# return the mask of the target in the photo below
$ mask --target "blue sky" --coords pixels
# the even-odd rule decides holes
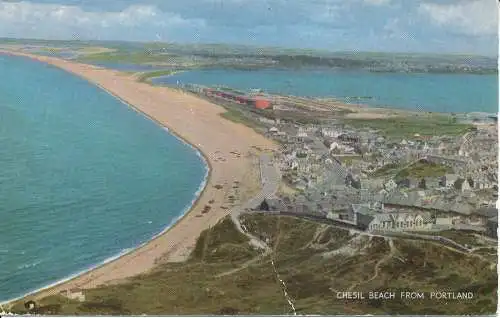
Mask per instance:
[[[389,51],[406,52],[450,52],[495,55],[498,50],[498,5],[496,0],[274,0],[34,0],[28,1],[0,0],[0,37],[42,38],[47,39],[69,39],[74,38],[112,40],[188,42],[214,43],[218,42],[270,46],[299,47],[333,50]]]

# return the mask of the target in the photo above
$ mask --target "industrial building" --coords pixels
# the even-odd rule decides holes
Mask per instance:
[[[220,98],[232,101],[239,104],[245,105],[252,106],[258,109],[268,109],[272,107],[272,103],[270,98],[262,94],[249,94],[239,91],[227,88],[209,88],[207,87],[202,89],[202,93],[209,97],[216,98]]]

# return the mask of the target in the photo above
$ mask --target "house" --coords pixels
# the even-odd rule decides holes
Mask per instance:
[[[403,213],[400,213],[395,216],[395,220],[394,227],[397,229],[404,229],[407,220],[407,216]]]
[[[498,216],[494,216],[494,217],[488,219],[486,226],[486,232],[488,236],[492,237],[497,238],[498,224]]]
[[[382,197],[386,196],[389,192],[385,189],[384,188],[382,189],[378,192],[378,195]]]
[[[412,188],[416,188],[420,185],[421,181],[422,180],[418,180],[409,178],[405,178],[396,182],[397,186],[401,188],[408,188],[408,189]],[[424,185],[425,187],[425,184]]]
[[[338,135],[337,131],[333,130],[335,129],[327,128],[322,128],[321,133],[322,136],[325,137],[336,138]]]
[[[345,179],[345,185],[348,186],[358,189],[362,188],[361,187],[361,181],[360,183],[359,179],[355,179],[352,175],[353,174],[348,174]]]
[[[414,180],[415,184],[415,188],[423,190],[427,189],[427,185],[426,180],[425,178],[422,178]]]
[[[271,199],[265,198],[260,205],[259,204],[258,210],[263,211],[286,211],[287,209],[286,205],[280,200],[278,199]]]
[[[468,179],[460,178],[458,178],[454,183],[454,188],[457,190],[462,191],[460,192],[470,191],[472,188],[471,184],[470,184]]]
[[[75,300],[82,302],[85,301],[85,296],[83,290],[78,288],[73,288],[75,289],[66,290],[61,292],[62,295],[70,299]]]
[[[37,308],[37,305],[35,301],[31,300],[28,301],[24,304],[25,308],[29,311],[33,310]]]
[[[389,192],[390,192],[396,189],[398,185],[397,184],[393,179],[390,179],[389,181],[384,184],[384,189]]]
[[[317,204],[318,208],[319,211],[326,215],[332,211],[333,211],[333,205],[332,203],[327,201],[324,201]]]
[[[292,209],[292,213],[293,212],[297,214],[311,214],[311,211],[309,205],[305,204],[295,204]]]
[[[428,229],[432,227],[432,226],[435,222],[434,218],[432,217],[430,213],[422,213],[415,216],[415,225],[416,229]]]
[[[372,214],[356,213],[354,215],[354,222],[359,228],[364,229],[369,229],[370,225],[374,218],[374,217]]]
[[[395,224],[394,218],[391,214],[381,213],[383,214],[378,214],[374,215],[372,220],[367,228],[371,231],[376,230],[384,230],[393,229],[394,227],[394,222]]]
[[[446,174],[440,178],[439,186],[441,187],[452,188],[452,186],[453,188],[455,181],[460,177],[454,174]]]
[[[498,210],[496,207],[488,206],[483,206],[485,207],[480,207],[480,208],[474,211],[474,214],[480,215],[484,217],[489,218],[497,217],[498,215]]]
[[[326,217],[329,219],[336,220],[340,219],[340,217],[341,213],[337,211],[331,211],[329,212],[328,212]]]
[[[329,144],[329,150],[334,152],[337,151],[340,153],[341,148],[339,144],[337,142],[333,141]]]
[[[350,209],[351,209],[351,205],[346,198],[337,198],[334,202],[332,208],[335,211],[346,211]]]
[[[270,127],[272,128],[269,128],[269,132],[272,133],[278,133],[279,132],[278,128],[274,127]]]
[[[438,225],[446,225],[450,226],[453,225],[453,218],[449,216],[437,216],[435,220],[435,224]]]
[[[429,229],[433,226],[434,221],[429,213],[381,213],[373,215],[373,218],[368,227],[369,231],[380,230],[386,231],[417,230],[422,230]]]
[[[307,133],[304,131],[299,131],[296,136],[298,138],[304,138],[308,137]]]

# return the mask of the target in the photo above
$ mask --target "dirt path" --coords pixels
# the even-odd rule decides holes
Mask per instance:
[[[348,289],[348,291],[352,291],[354,288],[359,286],[360,285],[368,283],[372,281],[377,278],[380,272],[380,266],[394,257],[397,252],[398,252],[394,245],[394,241],[390,238],[386,238],[385,241],[388,242],[390,249],[389,253],[387,254],[383,257],[375,264],[373,276],[370,279],[366,280],[362,280],[351,285]]]

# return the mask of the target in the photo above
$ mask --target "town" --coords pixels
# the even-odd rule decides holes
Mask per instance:
[[[410,134],[385,134],[381,130],[368,126],[351,125],[342,115],[354,111],[342,108],[340,103],[320,103],[301,98],[274,96],[255,90],[248,94],[228,88],[209,88],[196,85],[182,85],[183,89],[224,106],[232,115],[237,114],[239,121],[250,125],[263,134],[281,145],[280,151],[274,153],[274,161],[279,168],[282,184],[277,194],[264,199],[250,211],[286,214],[328,220],[337,224],[373,233],[386,232],[435,232],[447,230],[462,230],[478,232],[493,237],[497,237],[498,211],[495,205],[498,191],[497,134],[496,118],[474,118],[470,127],[460,134],[429,134],[423,131]],[[288,110],[285,116],[280,116],[284,107]],[[311,122],[312,116],[321,119]]]

